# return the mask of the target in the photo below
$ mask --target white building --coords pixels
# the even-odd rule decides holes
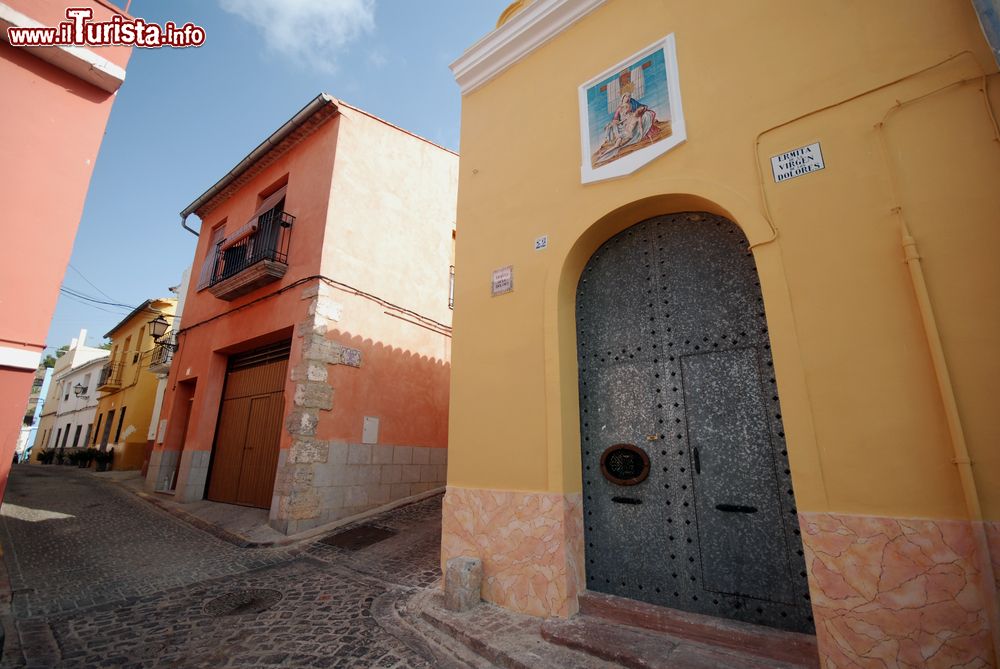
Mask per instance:
[[[86,330],[81,330],[78,338],[72,340],[66,353],[57,358],[32,452],[33,460],[42,449],[73,448],[87,447],[93,440],[92,428],[98,400],[97,386],[101,367],[109,355],[107,350],[86,346]]]

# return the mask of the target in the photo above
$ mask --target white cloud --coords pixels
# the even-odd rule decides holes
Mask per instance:
[[[238,15],[260,29],[268,48],[291,59],[325,71],[334,71],[340,54],[348,45],[375,28],[375,0],[219,0],[220,5],[225,11]]]

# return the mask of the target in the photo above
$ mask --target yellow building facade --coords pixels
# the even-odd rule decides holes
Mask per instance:
[[[1000,265],[992,255],[1000,242],[1000,135],[995,111],[1000,102],[997,66],[970,2],[805,3],[788,0],[713,3],[601,0],[514,2],[497,27],[452,65],[463,95],[448,483],[444,507],[443,558],[474,556],[484,560],[483,598],[535,616],[572,616],[585,590],[815,634],[826,666],[997,666],[997,566],[1000,557],[1000,357]],[[759,330],[673,340],[669,318],[716,324],[737,262]],[[774,596],[751,592],[753,565],[712,543],[732,530],[730,550],[748,537],[778,537],[784,551]],[[671,268],[688,268],[675,286],[689,301],[681,316],[650,298],[650,326],[629,305],[653,256],[660,259],[644,280],[666,292]],[[775,489],[759,493],[784,518],[759,531],[765,507],[722,499],[742,485],[739,471],[750,472],[747,486],[774,477]],[[731,417],[758,412],[767,470],[759,475]],[[725,470],[713,489],[700,478],[706,461]],[[680,569],[672,562],[674,541],[691,553]],[[611,472],[614,459],[636,469],[634,479]],[[713,461],[713,444],[731,443],[725,459]],[[661,550],[644,551],[659,531],[665,535]],[[747,400],[743,382],[760,388],[760,399]],[[726,244],[733,259],[712,264]],[[783,624],[801,612],[801,626]]]
[[[150,333],[149,322],[161,315],[171,321],[177,304],[176,298],[154,298],[143,303],[104,336],[112,342],[111,354],[99,377],[98,390],[101,394],[91,435],[91,446],[102,450],[114,450],[112,467],[117,470],[137,470],[142,468],[148,445],[147,434],[157,395],[158,379],[149,369],[155,343]]]

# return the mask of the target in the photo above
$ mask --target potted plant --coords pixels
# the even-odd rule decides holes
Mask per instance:
[[[89,464],[89,454],[87,449],[82,449],[77,452],[76,464],[80,468],[86,468]]]
[[[99,451],[95,448],[87,448],[82,454],[80,467],[85,468],[89,468],[90,464],[96,459],[96,455]]]
[[[77,466],[79,461],[79,452],[74,450],[69,452],[66,458],[67,463],[71,466]]]
[[[56,457],[56,464],[61,465],[65,464],[65,448],[59,448],[56,452],[55,459]]]
[[[113,459],[113,450],[104,450],[102,451],[98,451],[95,456],[96,467],[96,471],[101,472],[108,471]]]
[[[51,464],[54,453],[50,450],[47,449],[43,449],[39,451],[37,458],[38,462],[46,465]]]

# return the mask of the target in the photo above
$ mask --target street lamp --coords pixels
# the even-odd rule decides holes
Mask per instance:
[[[161,314],[148,322],[151,336],[156,340],[157,340],[164,335],[169,325],[165,318]]]
[[[78,383],[73,386],[73,391],[75,396],[82,399],[86,399],[88,396],[86,395],[87,387],[80,383]]]
[[[171,351],[175,351],[177,347],[175,343],[169,339],[160,341],[167,331],[169,324],[162,314],[158,314],[156,318],[148,321],[150,335],[151,335],[157,344]]]

